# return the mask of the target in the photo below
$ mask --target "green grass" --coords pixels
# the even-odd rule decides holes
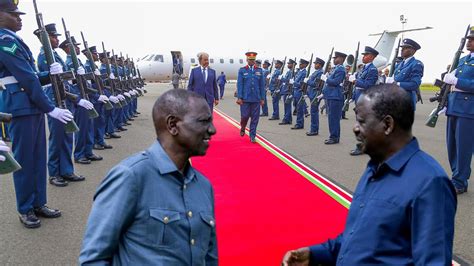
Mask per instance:
[[[433,85],[428,83],[423,83],[425,84],[421,84],[420,89],[422,91],[430,91],[435,92],[439,91],[439,88]]]

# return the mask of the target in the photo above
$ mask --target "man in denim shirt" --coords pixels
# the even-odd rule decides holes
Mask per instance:
[[[414,109],[411,96],[395,84],[383,84],[364,90],[356,105],[356,123],[353,129],[357,139],[362,143],[361,148],[371,159],[357,186],[348,215],[344,232],[335,238],[321,244],[290,251],[284,257],[283,265],[371,265],[375,264],[386,265],[451,265],[454,230],[454,221],[457,203],[454,187],[444,170],[431,156],[420,150],[417,139],[412,135],[411,130],[414,119]]]
[[[153,118],[158,140],[148,149],[132,156],[113,168],[102,182],[95,195],[79,259],[81,265],[93,264],[142,265],[217,265],[217,247],[214,214],[214,198],[212,186],[206,178],[191,166],[189,162],[190,157],[205,155],[211,136],[216,133],[209,106],[204,98],[193,92],[182,90],[170,90],[158,98],[153,107]]]

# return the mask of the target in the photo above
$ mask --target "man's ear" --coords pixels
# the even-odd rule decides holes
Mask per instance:
[[[177,128],[177,124],[179,120],[180,119],[176,116],[171,114],[166,117],[166,126],[169,133],[173,136],[174,136],[178,135],[179,131],[178,126]]]
[[[388,136],[389,135],[394,131],[395,123],[393,117],[390,115],[386,115],[388,116],[385,116],[382,122],[384,123],[384,134]]]

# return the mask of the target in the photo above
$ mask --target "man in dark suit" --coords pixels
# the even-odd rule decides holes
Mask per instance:
[[[195,92],[205,98],[209,105],[212,113],[213,109],[213,106],[219,104],[219,96],[215,70],[209,68],[209,54],[202,52],[197,55],[199,62],[200,66],[193,69],[190,74],[188,86],[188,90]]]

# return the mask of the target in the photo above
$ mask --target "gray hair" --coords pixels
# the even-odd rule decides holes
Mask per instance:
[[[210,57],[209,56],[209,54],[205,52],[201,52],[197,54],[197,57],[200,62],[202,58],[204,56]]]

